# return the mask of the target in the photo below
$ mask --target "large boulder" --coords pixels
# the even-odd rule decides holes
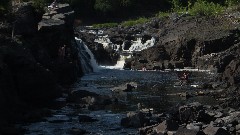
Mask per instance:
[[[235,59],[233,60],[232,60],[226,68],[224,72],[223,73],[223,80],[224,80],[228,81],[231,85],[238,84],[240,81],[240,61],[239,59]]]
[[[214,127],[211,125],[210,125],[204,129],[203,132],[207,135],[229,135],[231,134],[224,129],[220,127]]]
[[[189,123],[194,121],[198,121],[206,123],[210,123],[210,121],[214,118],[212,117],[208,114],[205,111],[203,107],[203,105],[201,105],[201,104],[197,102],[195,102],[182,106],[179,107],[179,118],[182,123]]]
[[[67,100],[70,102],[76,102],[74,103],[82,102],[82,98],[87,97],[95,97],[100,96],[98,94],[91,92],[90,92],[86,90],[74,90],[73,92],[72,90],[68,96]]]
[[[160,133],[161,134],[165,134],[170,131],[177,131],[179,127],[178,123],[176,121],[172,120],[166,120],[164,121],[154,128],[153,130],[158,134]]]
[[[121,121],[121,125],[125,127],[134,127],[136,128],[143,127],[143,126],[148,124],[149,122],[149,121],[146,117],[144,113],[140,112],[129,112],[128,114],[127,112],[127,117],[122,119]]]

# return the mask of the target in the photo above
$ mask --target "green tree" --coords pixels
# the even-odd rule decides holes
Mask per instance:
[[[212,2],[208,2],[204,0],[198,0],[198,1],[194,3],[193,7],[189,10],[188,10],[190,14],[195,15],[201,15],[210,16],[219,14],[223,12],[224,11],[224,7],[221,5],[217,3]]]
[[[240,4],[240,0],[226,0],[225,3],[227,6],[231,6],[238,5]]]

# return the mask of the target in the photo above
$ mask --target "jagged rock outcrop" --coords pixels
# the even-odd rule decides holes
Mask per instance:
[[[39,62],[51,70],[56,75],[59,82],[62,83],[70,83],[77,79],[78,75],[82,74],[80,68],[78,58],[77,46],[74,39],[73,25],[74,17],[74,13],[68,4],[58,4],[58,8],[53,9],[49,9],[48,12],[43,15],[42,20],[38,24],[38,37],[32,40],[38,44],[34,45],[41,49],[34,50],[37,54],[37,58]],[[64,46],[65,53],[64,60],[60,60],[59,53],[59,49]]]
[[[50,13],[46,13],[42,19],[42,21],[38,23],[39,19],[33,7],[29,4],[24,4],[20,6],[16,12],[15,22],[12,22],[13,26],[5,21],[1,22],[0,33],[0,99],[0,125],[5,124],[17,118],[21,118],[25,111],[30,108],[34,108],[47,105],[62,93],[62,84],[72,84],[81,74],[78,58],[78,54],[75,43],[73,29],[74,13],[68,4],[59,4],[58,8],[51,9]],[[59,54],[59,49],[64,49],[64,53]],[[2,127],[0,130],[0,135],[2,132]]]
[[[153,67],[155,62],[161,62],[157,65],[161,66],[163,62],[165,67],[168,67],[169,62],[177,68],[189,67],[197,67],[203,69],[211,69],[216,68],[215,64],[217,61],[217,57],[215,55],[226,50],[230,47],[234,45],[238,38],[237,36],[240,31],[226,19],[218,18],[196,18],[185,16],[175,19],[175,20],[170,18],[159,20],[158,22],[159,27],[151,27],[150,31],[157,30],[157,33],[150,34],[157,37],[158,44],[157,42],[156,46],[161,46],[165,51],[163,55],[159,57],[159,53],[152,54],[154,49],[150,48],[141,52],[138,59],[147,59],[148,61],[147,65]],[[151,33],[147,30],[143,30],[142,33]],[[150,57],[146,54],[150,54],[156,57]],[[157,56],[158,60],[155,60]],[[157,21],[153,20],[155,22]],[[221,27],[218,26],[221,25]]]

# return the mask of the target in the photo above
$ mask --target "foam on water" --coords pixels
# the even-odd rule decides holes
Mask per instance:
[[[133,41],[131,47],[129,49],[130,52],[135,51],[141,51],[150,47],[154,46],[155,42],[155,38],[153,37],[152,36],[151,40],[148,40],[144,43],[142,43],[142,38],[137,38],[137,41]]]
[[[102,68],[111,69],[116,69],[123,70],[124,64],[125,64],[125,60],[119,60],[121,61],[117,61],[117,64],[113,66],[101,66]]]

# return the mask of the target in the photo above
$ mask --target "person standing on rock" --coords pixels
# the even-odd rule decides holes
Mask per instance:
[[[62,56],[62,51],[61,47],[59,47],[58,52],[58,57],[60,62],[63,61]]]
[[[64,45],[61,47],[62,53],[62,59],[64,60],[66,52],[66,45]]]
[[[60,62],[64,61],[66,51],[65,50],[66,45],[63,46],[58,49],[58,54]]]
[[[52,4],[49,6],[47,7],[50,8],[57,8],[58,6],[57,5],[58,1],[56,0],[54,0]]]

